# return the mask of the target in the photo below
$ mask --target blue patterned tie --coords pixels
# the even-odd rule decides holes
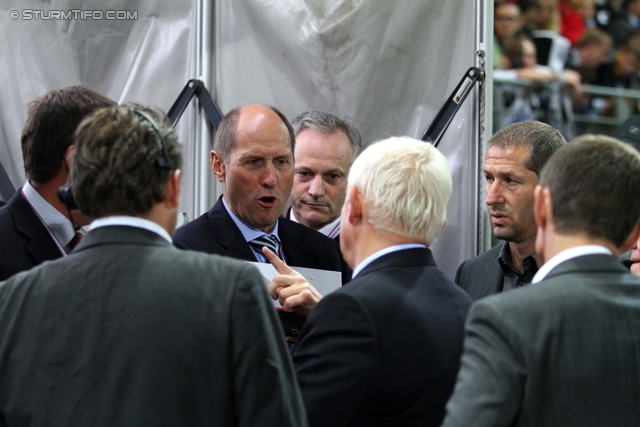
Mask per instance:
[[[265,234],[249,242],[250,246],[255,249],[262,255],[262,247],[265,246],[273,252],[281,259],[278,249],[279,245],[278,239],[274,236],[270,236]]]

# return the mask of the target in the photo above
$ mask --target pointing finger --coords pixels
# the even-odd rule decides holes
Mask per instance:
[[[274,267],[280,274],[284,274],[286,275],[294,273],[294,271],[272,251],[265,246],[261,249],[263,253],[267,259]]]

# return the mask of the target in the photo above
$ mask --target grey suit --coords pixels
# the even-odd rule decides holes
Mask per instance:
[[[485,296],[501,292],[503,288],[504,280],[504,274],[500,266],[498,259],[503,245],[499,244],[482,254],[463,262],[459,267],[456,273],[455,282],[470,295],[473,300],[477,300]]]
[[[483,299],[473,305],[467,322],[463,356],[455,390],[447,406],[446,427],[461,426],[640,426],[640,279],[630,274],[615,258],[605,255],[588,255],[569,260],[557,266],[538,284]]]
[[[181,425],[200,426],[295,426],[306,425],[306,417],[286,345],[281,338],[280,325],[259,273],[249,265],[226,258],[177,249],[156,234],[143,229],[123,226],[111,226],[92,230],[71,255],[16,275],[0,285],[0,426],[177,426]]]

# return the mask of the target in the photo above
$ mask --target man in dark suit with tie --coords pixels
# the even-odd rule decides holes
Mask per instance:
[[[71,255],[16,275],[0,285],[0,426],[9,426],[253,426],[306,426],[305,414],[287,347],[282,339],[280,325],[260,274],[250,265],[227,258],[174,248],[170,237],[176,226],[179,202],[181,154],[177,138],[164,114],[152,109],[134,105],[101,109],[82,122],[76,133],[72,177],[75,198],[82,212],[94,219],[89,232]]]
[[[211,153],[211,165],[214,175],[224,186],[223,194],[209,212],[178,229],[174,238],[175,245],[182,248],[222,255],[249,261],[268,262],[260,250],[266,244],[275,248],[279,255],[292,266],[338,271],[344,271],[343,280],[348,280],[348,267],[343,262],[336,242],[309,228],[281,217],[292,188],[294,164],[293,156],[295,139],[291,125],[278,109],[261,105],[248,105],[231,111],[223,118],[216,133],[214,149]],[[296,341],[305,317],[286,306],[284,311],[279,312],[285,331],[285,338],[290,342]],[[316,300],[321,297],[310,284],[305,290],[314,293]]]
[[[484,166],[486,200],[493,232],[503,243],[476,257],[463,262],[458,269],[454,281],[460,286],[475,300],[491,294],[517,288],[529,283],[539,268],[534,250],[536,230],[533,214],[533,195],[540,171],[552,154],[566,143],[560,132],[548,125],[537,121],[526,121],[512,124],[496,132],[490,140]]]
[[[640,279],[632,275],[618,261],[619,254],[633,245],[640,233],[640,154],[630,146],[608,137],[588,135],[572,141],[553,155],[541,173],[540,184],[535,190],[536,250],[542,265],[530,286],[477,301],[472,307],[468,318],[461,367],[454,393],[447,407],[446,427],[501,426],[606,426],[634,427],[640,425],[640,362],[638,347],[640,332]]]
[[[461,351],[464,320],[471,301],[467,294],[451,281],[437,268],[429,246],[440,234],[446,222],[446,206],[452,192],[452,182],[446,159],[432,145],[409,138],[392,138],[369,146],[357,159],[350,170],[346,200],[341,215],[341,247],[346,260],[354,270],[352,282],[322,298],[312,311],[293,350],[294,364],[311,426],[438,426],[444,415],[444,406],[453,388]],[[286,267],[274,259],[279,270],[286,272]]]
[[[30,105],[28,119],[22,131],[21,141],[25,172],[28,180],[7,203],[6,207],[0,211],[0,233],[2,240],[0,247],[0,280],[4,280],[20,271],[27,270],[43,262],[64,256],[72,250],[77,240],[76,235],[79,224],[71,216],[56,194],[57,189],[66,184],[69,170],[66,155],[72,144],[73,133],[83,118],[97,109],[116,104],[101,94],[76,84],[51,91]]]

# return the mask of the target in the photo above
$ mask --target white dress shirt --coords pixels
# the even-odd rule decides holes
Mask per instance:
[[[152,221],[143,218],[130,216],[110,216],[94,220],[89,226],[89,231],[97,228],[109,226],[127,226],[139,228],[154,232],[172,244],[172,239],[168,232],[158,224]]]
[[[613,256],[613,253],[607,248],[600,245],[582,245],[565,250],[557,254],[543,265],[538,271],[532,280],[532,284],[535,284],[543,280],[547,276],[550,271],[562,263],[571,259],[587,255],[601,254]]]

